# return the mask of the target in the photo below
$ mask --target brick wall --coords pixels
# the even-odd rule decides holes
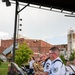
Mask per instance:
[[[52,45],[47,43],[47,42],[40,40],[28,39],[20,38],[22,39],[19,39],[15,40],[19,42],[18,43],[22,44],[23,42],[27,42],[28,46],[32,49],[34,53],[44,53],[48,52],[50,48]],[[0,52],[2,52],[7,48],[13,44],[13,39],[8,39],[10,40],[1,40],[1,47]]]

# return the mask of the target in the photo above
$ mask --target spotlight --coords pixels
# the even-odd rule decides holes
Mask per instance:
[[[22,26],[22,24],[19,25]]]
[[[11,4],[8,0],[6,3],[6,6],[11,6]]]
[[[21,21],[22,21],[22,19],[18,19]]]
[[[6,2],[6,0],[2,0],[2,2]]]
[[[19,31],[22,31],[22,29],[19,29]]]
[[[1,1],[6,3],[6,6],[11,6],[11,4],[9,0],[3,0]]]

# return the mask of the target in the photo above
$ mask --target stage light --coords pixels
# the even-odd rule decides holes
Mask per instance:
[[[3,0],[1,1],[6,3],[6,6],[11,6],[11,4],[9,0]]]

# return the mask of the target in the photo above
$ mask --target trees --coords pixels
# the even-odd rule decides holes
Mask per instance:
[[[72,61],[73,61],[74,58],[75,60],[75,53],[74,49],[71,53],[69,60]]]
[[[60,55],[60,57],[65,65],[66,61],[64,57],[64,55]]]
[[[21,45],[18,46],[20,47],[16,50],[15,55],[15,61],[19,66],[24,63],[27,63],[29,58],[30,58],[33,53],[33,52],[28,46],[26,42],[25,42]]]

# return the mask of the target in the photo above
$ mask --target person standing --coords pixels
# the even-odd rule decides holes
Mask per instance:
[[[75,75],[75,59],[73,59],[73,64],[70,65],[70,67],[72,71],[72,75]]]
[[[43,75],[43,67],[41,61],[39,57],[38,56],[33,64],[34,70],[34,74],[37,75]]]
[[[70,61],[68,60],[66,60],[66,66],[65,64],[66,71],[66,75],[72,75],[73,71],[72,72]]]
[[[59,48],[58,48],[54,46],[54,47],[51,48],[49,52],[50,59],[51,61],[51,65],[49,75],[65,75],[66,74],[66,70],[64,65],[62,61],[59,56],[60,55],[60,51]]]
[[[51,62],[49,58],[49,54],[48,53],[46,54],[41,54],[40,56],[41,62],[42,60],[43,70],[44,70],[42,75],[48,75],[49,73]]]
[[[46,55],[44,54],[40,54],[40,56],[39,56],[42,63],[42,66],[44,66],[45,58],[46,60]]]
[[[33,74],[34,70],[33,64],[35,61],[34,57],[32,57],[30,58],[29,67],[29,71],[28,75],[34,75],[34,72]]]
[[[43,65],[44,69],[44,71],[45,75],[48,75],[50,70],[51,62],[50,58],[49,60],[50,56],[49,58],[49,53],[46,53],[46,58]]]

